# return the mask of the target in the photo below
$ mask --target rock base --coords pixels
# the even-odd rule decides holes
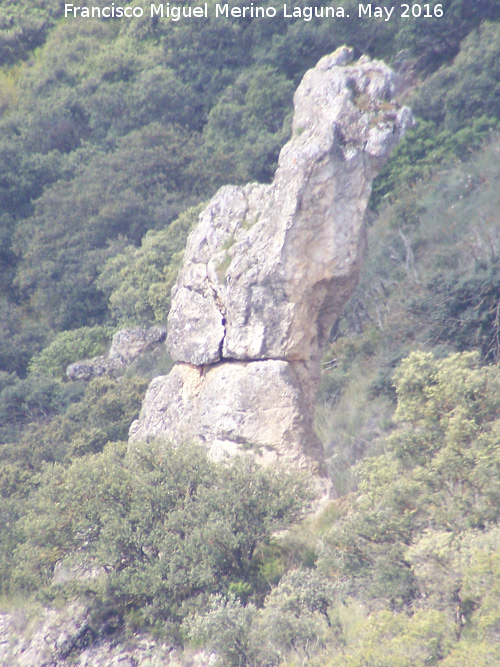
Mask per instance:
[[[305,400],[296,369],[293,364],[280,360],[263,360],[251,362],[223,362],[207,367],[184,364],[177,364],[169,375],[155,378],[148,389],[139,419],[133,423],[129,433],[131,442],[166,436],[176,442],[196,441],[205,444],[212,458],[219,460],[232,455],[251,452],[264,464],[284,458],[301,468],[307,468],[316,473],[322,473],[323,452],[321,444],[314,432],[310,413],[305,407]]]

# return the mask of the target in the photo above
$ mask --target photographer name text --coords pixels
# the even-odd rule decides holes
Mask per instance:
[[[65,17],[117,19],[130,19],[147,17],[177,21],[184,19],[205,19],[211,16],[218,18],[248,19],[271,18],[278,16],[279,10],[272,6],[261,7],[252,2],[245,6],[232,6],[227,3],[218,3],[214,4],[204,3],[196,6],[176,5],[168,3],[151,4],[149,12],[140,6],[127,5],[123,6],[112,3],[108,6],[100,7],[65,4]],[[426,3],[401,4],[393,7],[380,6],[373,3],[359,3],[357,13],[353,16],[363,19],[371,18],[388,21],[394,18],[441,18],[444,14],[443,6],[439,4],[433,5]],[[342,6],[304,6],[300,7],[289,4],[282,4],[281,13],[282,18],[299,19],[306,21],[314,19],[339,19],[353,17],[352,9],[349,14]]]

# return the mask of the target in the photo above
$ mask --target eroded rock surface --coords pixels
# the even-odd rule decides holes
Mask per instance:
[[[8,613],[0,611],[0,667],[135,667],[139,665],[151,667],[180,667],[185,664],[173,647],[145,634],[136,633],[132,641],[120,632],[121,619],[112,616],[102,628],[95,628],[89,618],[89,609],[78,603],[73,603],[62,609],[42,609],[37,615],[32,611],[32,618],[28,618],[21,609],[15,612]]]
[[[200,367],[187,364],[177,364],[169,375],[155,378],[149,387],[141,417],[131,426],[131,440],[163,435],[177,442],[198,440],[206,444],[212,457],[218,459],[244,451],[253,451],[262,462],[269,462],[283,456],[301,465],[308,459],[321,461],[317,439],[312,437],[312,413],[305,408],[300,382],[291,364],[280,359],[250,362],[222,362],[212,366]],[[313,470],[320,470],[317,464]]]
[[[214,456],[253,449],[263,460],[285,456],[300,465],[321,470],[322,449],[312,427],[313,404],[318,382],[320,352],[336,319],[357,284],[364,247],[364,217],[373,178],[412,121],[411,112],[395,103],[397,76],[384,64],[364,57],[354,63],[351,49],[343,47],[306,73],[294,97],[295,112],[291,139],[280,152],[278,169],[271,185],[223,186],[200,216],[199,223],[189,237],[183,264],[173,294],[166,341],[171,355],[178,363],[170,375],[155,379],[149,388],[139,420],[131,426],[131,441],[159,436],[175,439],[197,439],[205,443]]]

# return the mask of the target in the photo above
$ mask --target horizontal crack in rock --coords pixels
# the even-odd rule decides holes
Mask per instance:
[[[203,440],[209,450],[230,433],[232,441],[250,443],[254,448],[271,447],[278,456],[315,471],[323,470],[323,448],[313,429],[314,396],[318,386],[321,349],[357,283],[364,250],[364,218],[373,179],[404,132],[413,122],[409,109],[399,107],[394,97],[398,77],[384,63],[364,57],[355,64],[352,50],[343,46],[307,72],[294,97],[295,110],[291,139],[281,150],[274,180],[268,185],[224,186],[201,214],[198,225],[189,236],[184,261],[172,299],[167,342],[171,355],[178,363],[155,396],[147,394],[133,439],[149,438],[155,435]],[[186,364],[203,367],[203,385],[196,385],[195,368],[189,369]],[[224,257],[224,272],[214,270]]]

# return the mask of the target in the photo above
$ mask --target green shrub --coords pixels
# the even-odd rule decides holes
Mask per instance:
[[[161,230],[151,230],[144,236],[140,247],[128,246],[120,253],[108,260],[100,274],[98,285],[109,297],[111,313],[120,324],[132,325],[140,325],[166,322],[170,305],[170,294],[182,262],[183,252],[189,231],[196,222],[203,205],[199,205],[186,211],[167,227]]]
[[[212,596],[206,609],[191,615],[184,621],[183,628],[191,641],[217,654],[221,665],[235,666],[254,665],[283,665],[283,659],[299,659],[303,665],[323,647],[330,623],[327,611],[333,600],[333,589],[329,582],[311,570],[293,570],[285,576],[266,598],[263,608],[257,609],[254,604],[243,604],[233,597]]]
[[[303,514],[310,494],[304,477],[275,468],[261,469],[251,459],[239,458],[229,465],[217,465],[208,459],[204,448],[186,445],[177,447],[158,442],[131,446],[127,453],[123,444],[108,445],[102,453],[78,459],[67,469],[60,465],[51,466],[45,471],[20,523],[23,539],[16,553],[17,566],[14,575],[15,584],[24,591],[43,589],[46,595],[57,594],[59,586],[50,586],[56,562],[64,567],[97,572],[95,576],[71,579],[62,588],[93,592],[96,607],[114,608],[120,614],[136,610],[148,624],[177,623],[191,610],[197,609],[207,595],[219,593],[227,596],[231,584],[244,581],[257,594],[266,583],[259,579],[259,549],[269,541],[274,532],[287,526]]]
[[[394,417],[396,429],[384,442],[384,454],[367,458],[358,465],[359,486],[358,497],[345,516],[334,527],[326,540],[320,560],[321,565],[349,578],[350,588],[362,597],[381,599],[391,607],[409,603],[418,596],[417,578],[408,561],[407,549],[428,526],[453,533],[475,529],[484,530],[499,519],[500,480],[500,450],[498,446],[500,395],[500,375],[497,368],[480,367],[477,355],[471,353],[457,354],[440,360],[427,353],[413,353],[399,367],[395,379],[398,404]]]
[[[32,464],[38,467],[41,461],[69,461],[76,457],[100,452],[108,442],[123,441],[127,439],[131,422],[138,416],[148,381],[135,375],[117,380],[106,377],[95,378],[85,386],[83,396],[46,424],[41,424],[38,428],[29,430],[23,435],[22,442],[28,447],[32,457]]]
[[[500,23],[485,23],[469,34],[461,44],[460,52],[450,65],[443,67],[425,81],[411,101],[412,106],[416,113],[426,120],[434,122],[441,128],[454,132],[472,124],[473,120],[485,115],[496,119],[500,119]]]
[[[102,326],[84,327],[59,333],[49,346],[31,360],[29,367],[30,372],[60,379],[66,379],[66,369],[68,365],[77,361],[97,356],[104,353],[111,340],[114,329]]]
[[[41,376],[31,376],[23,380],[17,377],[17,375],[0,372],[0,442],[16,441],[21,430],[29,423],[43,423],[53,417],[65,407],[68,394],[57,380]]]
[[[249,664],[254,664],[253,659],[254,648],[252,644],[252,626],[257,614],[257,608],[252,604],[242,605],[240,601],[234,597],[226,598],[219,595],[213,595],[209,600],[205,611],[194,614],[187,618],[183,625],[183,629],[189,639],[196,646],[200,646],[216,653],[218,660],[217,664],[229,667],[242,667]]]
[[[499,116],[483,115],[470,119],[469,124],[453,133],[449,129],[441,130],[433,121],[418,120],[416,127],[408,131],[374,182],[370,204],[375,208],[379,207],[385,198],[403,197],[405,189],[429,178],[438,168],[466,160],[496,133],[500,127],[500,111]],[[491,112],[486,107],[485,112]]]

